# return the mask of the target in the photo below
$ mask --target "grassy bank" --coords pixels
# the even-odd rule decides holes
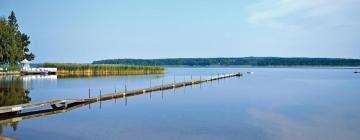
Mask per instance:
[[[157,66],[140,66],[130,65],[108,64],[80,64],[58,63],[45,63],[40,66],[41,67],[56,68],[58,69],[57,74],[59,76],[65,76],[63,77],[72,76],[92,76],[113,75],[125,75],[156,74],[160,74],[164,73],[165,69],[163,67]]]
[[[0,71],[4,72],[7,71],[20,71],[20,67],[18,66],[11,66],[3,67],[5,66],[0,66]]]
[[[6,67],[0,66],[0,76],[3,75],[19,75],[20,73],[20,67],[16,66],[8,66]]]

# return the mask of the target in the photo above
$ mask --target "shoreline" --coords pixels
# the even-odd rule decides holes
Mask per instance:
[[[165,70],[105,70],[101,71],[85,70],[59,70],[56,75],[60,77],[83,77],[108,76],[113,76],[132,75],[145,75],[160,74],[164,74],[165,72]]]
[[[360,69],[360,66],[255,66],[237,65],[232,65],[222,66],[218,65],[204,66],[194,66],[176,65],[178,66],[170,65],[165,65],[162,67],[169,68],[291,68],[308,69]]]
[[[7,75],[21,75],[20,71],[12,71],[4,72],[0,71],[0,76]]]
[[[111,76],[115,76],[120,75],[118,76],[129,75],[145,75],[160,74],[164,74],[166,70],[121,70],[116,70],[114,71],[108,70],[100,72],[99,71],[83,70],[73,70],[75,71],[69,70],[71,71],[65,70],[60,70],[57,74],[53,74],[62,77],[80,77]],[[227,66],[162,66],[165,68],[265,68],[263,69],[272,68],[277,68],[282,69],[280,68],[299,69],[343,69],[356,70],[360,69],[360,65],[359,67],[348,67],[328,66],[242,66],[231,65]],[[22,75],[20,71],[8,71],[6,72],[0,71],[0,76],[20,76]]]

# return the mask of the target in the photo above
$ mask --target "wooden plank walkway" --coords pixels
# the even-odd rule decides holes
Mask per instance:
[[[79,102],[85,102],[96,101],[96,99],[57,99],[55,100],[49,100],[33,103],[29,103],[16,105],[0,107],[0,114],[2,113],[15,112],[20,111],[26,109],[38,108],[40,107],[47,106],[51,106],[55,107],[54,105],[58,104],[62,104],[66,106],[68,103]]]
[[[27,109],[37,108],[45,106],[50,106],[54,108],[58,108],[59,107],[55,106],[60,104],[62,108],[67,108],[68,103],[69,104],[80,103],[85,103],[101,101],[108,100],[116,98],[122,98],[124,97],[147,93],[151,92],[164,90],[182,87],[191,85],[195,84],[199,84],[205,82],[227,78],[237,76],[242,76],[242,74],[240,73],[230,73],[232,74],[227,74],[207,77],[198,79],[199,80],[194,80],[169,84],[156,86],[153,87],[136,90],[119,92],[110,94],[101,95],[93,97],[78,99],[62,99],[50,100],[33,103],[20,104],[18,105],[6,106],[0,107],[0,114],[7,113],[16,112],[21,111]]]
[[[92,102],[88,102],[84,103],[74,103],[68,104],[68,107],[64,108],[61,107],[53,109],[38,110],[38,111],[29,112],[17,114],[0,114],[0,125],[3,124],[17,122],[22,120],[34,118],[44,116],[56,114],[63,113],[79,108],[86,105],[90,104]]]

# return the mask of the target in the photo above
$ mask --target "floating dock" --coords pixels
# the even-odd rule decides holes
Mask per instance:
[[[57,68],[28,68],[26,69],[21,69],[20,73],[26,75],[56,75],[57,73]]]
[[[242,74],[240,73],[232,73],[230,74],[226,74],[214,76],[210,76],[202,78],[195,80],[188,81],[169,84],[156,86],[153,87],[136,90],[127,91],[126,89],[122,92],[118,92],[114,93],[101,95],[93,97],[92,96],[91,98],[89,93],[89,98],[73,99],[60,99],[44,101],[34,103],[30,103],[8,106],[6,106],[0,107],[0,114],[9,113],[15,113],[23,110],[43,107],[46,106],[50,106],[54,109],[63,108],[68,108],[68,105],[79,104],[87,104],[99,101],[110,100],[116,98],[124,98],[128,96],[132,96],[151,92],[177,88],[191,85],[198,84],[210,81],[218,80],[237,76],[242,76]]]

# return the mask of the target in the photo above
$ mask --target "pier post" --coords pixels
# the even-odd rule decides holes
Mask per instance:
[[[193,83],[192,74],[190,75],[191,83],[191,90],[193,86]]]
[[[114,94],[115,95],[116,95],[116,91],[117,92],[115,87]],[[113,98],[115,99],[115,104],[116,102],[116,97],[114,98],[114,95]]]
[[[152,86],[151,88],[152,84],[152,80],[150,79],[149,93],[150,101],[151,99],[152,94],[151,96],[152,93],[152,88],[151,90]]]
[[[56,109],[57,108],[56,104],[53,104],[51,105],[52,109]]]
[[[161,89],[161,94],[163,100],[163,91],[164,93],[163,88],[163,78],[162,80]]]
[[[161,90],[163,90],[163,80],[162,78]]]
[[[123,99],[124,97],[126,101],[127,88],[126,83],[125,86],[124,89],[125,87],[125,92],[123,94]]]
[[[100,103],[100,110],[102,107],[102,93],[100,89],[100,99],[99,97]]]
[[[101,89],[100,91],[100,96],[99,100],[101,101],[102,95]]]
[[[127,93],[127,85],[125,83],[125,93]]]
[[[90,92],[91,94],[90,89],[89,87],[88,92],[88,96],[89,100],[91,97]],[[91,104],[89,102],[88,107],[90,111],[91,108]]]
[[[186,80],[184,75],[183,87],[184,86],[186,86]]]
[[[218,75],[216,79],[217,79],[219,85],[220,80],[219,82],[219,80],[220,76],[219,78],[220,74],[218,72]]]

